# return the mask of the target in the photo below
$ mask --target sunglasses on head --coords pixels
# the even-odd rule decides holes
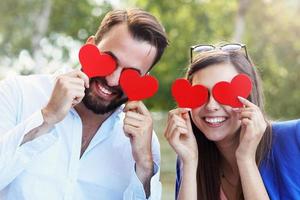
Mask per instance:
[[[239,51],[243,50],[245,55],[247,59],[249,59],[247,49],[245,44],[235,43],[227,43],[229,44],[225,44],[218,46],[207,44],[201,44],[195,45],[190,47],[190,60],[191,64],[193,62],[193,58],[197,55],[204,52],[212,51],[216,50],[227,51]]]

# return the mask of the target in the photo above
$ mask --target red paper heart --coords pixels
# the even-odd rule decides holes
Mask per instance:
[[[90,44],[85,44],[87,45],[82,46],[79,52],[79,59],[82,66],[82,69],[85,74],[90,78],[101,76],[106,76],[112,73],[116,68],[117,63],[111,55],[105,53],[101,53],[98,48],[94,45]]]
[[[129,100],[142,100],[148,98],[152,96],[157,92],[159,85],[158,81],[155,77],[148,75],[146,75],[141,77],[139,73],[135,70],[131,69],[127,69],[122,72],[120,79],[120,84],[124,92],[127,96]]]
[[[200,106],[207,102],[208,98],[208,89],[202,85],[198,85],[192,86],[187,79],[178,79],[173,82],[171,90],[173,97],[178,104],[179,107],[190,108],[195,108]]]
[[[223,81],[216,84],[213,88],[212,93],[216,101],[217,101],[221,104],[226,105],[228,105],[232,107],[242,107],[243,105],[238,99],[237,97],[240,96],[246,98],[250,95],[252,88],[252,84],[251,80],[247,75],[243,74],[238,74],[240,75],[235,76],[230,83],[228,82]]]

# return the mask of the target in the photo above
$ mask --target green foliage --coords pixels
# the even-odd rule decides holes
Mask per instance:
[[[300,87],[299,83],[300,79],[300,43],[299,39],[300,30],[299,11],[299,4],[291,0],[289,5],[287,1],[279,1],[275,3],[263,3],[257,0],[251,6],[247,20],[247,30],[245,35],[245,39],[249,45],[250,53],[260,70],[263,78],[267,113],[275,119],[288,119],[300,117],[300,108],[299,104],[300,96]]]
[[[263,78],[267,112],[273,119],[287,119],[299,117],[300,113],[300,106],[298,103],[300,99],[300,88],[299,84],[300,76],[300,42],[298,38],[300,34],[299,7],[299,2],[291,0],[289,1],[270,1],[253,0],[247,10],[243,41],[247,46],[251,56],[258,67]],[[132,3],[153,13],[161,20],[167,31],[171,44],[167,50],[162,60],[154,70],[153,73],[160,79],[160,88],[159,93],[154,98],[147,101],[148,105],[157,110],[164,109],[170,109],[176,105],[173,102],[169,91],[173,80],[178,77],[183,76],[189,61],[189,46],[195,44],[203,43],[208,44],[213,44],[225,41],[231,41],[235,29],[234,24],[239,2],[223,0],[215,1],[196,0],[192,1],[183,0],[167,1],[155,1],[137,0]]]
[[[152,13],[160,19],[165,27],[169,37],[170,45],[162,59],[157,65],[153,71],[153,73],[160,80],[160,86],[159,93],[154,98],[147,101],[147,104],[156,110],[167,110],[173,108],[175,105],[171,97],[170,89],[173,79],[184,76],[189,62],[189,47],[192,45],[202,43],[215,43],[221,41],[228,41],[231,36],[231,31],[233,28],[235,12],[237,5],[235,1],[230,1],[222,0],[211,3],[195,1],[190,1],[176,0],[171,2],[169,1],[146,1],[142,0],[133,2],[132,3],[147,10]]]
[[[12,0],[2,0],[0,4],[1,21],[0,22],[0,55],[7,55],[12,57],[18,54],[22,49],[26,49],[32,52],[32,40],[37,33],[38,27],[37,23],[43,11],[46,1],[49,1],[51,5],[51,13],[49,19],[49,25],[44,36],[49,37],[54,33],[62,33],[72,37],[83,42],[87,39],[87,36],[94,34],[98,28],[103,17],[106,12],[112,9],[111,4],[105,1],[99,5],[90,0],[43,0],[28,0],[24,1]],[[80,32],[86,33],[80,37]]]

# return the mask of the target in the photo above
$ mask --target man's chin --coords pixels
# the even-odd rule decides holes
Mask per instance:
[[[126,102],[127,102],[127,98],[121,99],[119,101],[115,102],[111,102],[106,105],[101,104],[103,103],[98,103],[94,101],[93,100],[88,98],[84,98],[82,101],[86,108],[90,110],[96,114],[106,114],[114,111],[119,107]]]

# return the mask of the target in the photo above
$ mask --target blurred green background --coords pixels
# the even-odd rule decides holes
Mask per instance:
[[[189,46],[200,43],[216,44],[222,41],[245,43],[251,56],[263,79],[267,113],[273,120],[280,120],[296,118],[300,116],[300,19],[300,0],[175,0],[171,1],[163,0],[106,0],[0,0],[0,79],[17,74],[50,73],[64,66],[78,67],[78,51],[89,35],[93,35],[97,29],[104,14],[114,8],[120,8],[137,7],[142,8],[154,14],[163,24],[169,37],[170,44],[161,61],[152,72],[160,81],[160,88],[158,93],[152,98],[145,102],[152,112],[155,120],[155,129],[161,141],[162,162],[161,177],[163,184],[163,199],[174,199],[174,189],[175,155],[163,137],[163,132],[167,110],[176,107],[170,95],[170,87],[173,80],[183,76],[189,60]]]

